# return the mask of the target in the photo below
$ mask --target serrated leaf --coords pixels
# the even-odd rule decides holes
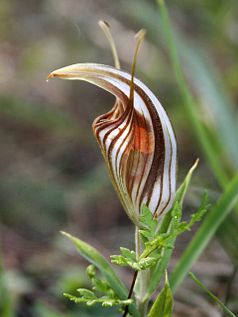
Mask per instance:
[[[99,279],[97,278],[93,278],[92,280],[93,290],[104,293],[109,293],[110,291],[113,292],[112,289],[111,289],[109,284],[104,280]]]
[[[120,266],[130,266],[133,270],[138,271],[144,270],[151,267],[155,265],[158,260],[159,256],[153,257],[143,256],[143,255],[137,260],[135,251],[130,250],[125,248],[119,248],[122,253],[122,255],[112,255],[111,258],[111,262]]]
[[[78,290],[77,288],[77,292],[83,297],[87,299],[93,299],[97,298],[95,294],[91,291],[87,289],[83,288],[79,288]]]
[[[170,288],[168,283],[166,283],[160,294],[159,294],[151,308],[150,313],[149,311],[148,317],[172,317],[173,305],[173,296]]]
[[[90,291],[85,289],[81,289],[82,293],[82,297],[77,297],[73,295],[66,293],[64,293],[64,296],[68,298],[70,300],[76,303],[84,303],[88,306],[91,306],[96,304],[100,304],[104,307],[120,306],[124,306],[131,305],[133,302],[133,300],[131,299],[122,300],[109,297],[108,296],[96,297],[94,293],[90,294],[92,292]],[[85,295],[85,296],[83,295],[84,293]]]
[[[195,212],[197,213],[192,214],[191,219],[189,223],[190,228],[191,227],[197,222],[201,220],[210,207],[210,204],[208,200],[208,196],[207,193],[204,193],[199,209]]]
[[[138,263],[138,264],[141,270],[146,270],[144,269],[150,268],[156,264],[158,260],[157,258],[153,257],[148,257],[141,259]]]
[[[120,266],[127,266],[129,265],[127,259],[121,255],[112,255],[111,257],[110,255],[111,261],[114,264],[116,264]]]
[[[121,251],[123,257],[130,259],[134,261],[136,261],[136,255],[135,251],[127,249],[128,248],[120,247],[120,251]]]
[[[121,255],[114,255],[112,256],[111,257],[111,262],[120,266],[129,266],[134,270],[136,271],[140,270],[140,267],[136,259],[135,261],[128,258],[124,257]]]
[[[144,243],[145,242],[151,239],[155,236],[158,226],[158,221],[155,219],[154,219],[152,214],[149,208],[145,205],[143,205],[142,208],[141,215],[140,213],[139,219],[141,226],[141,230],[140,228],[139,232]]]

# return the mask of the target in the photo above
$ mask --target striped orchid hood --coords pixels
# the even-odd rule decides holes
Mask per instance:
[[[174,199],[176,188],[176,175],[177,153],[175,136],[169,119],[164,109],[156,97],[147,86],[142,83],[139,79],[133,78],[133,94],[131,97],[131,86],[132,76],[126,72],[110,66],[98,64],[86,63],[81,64],[76,64],[53,71],[49,76],[49,78],[57,77],[65,79],[76,80],[82,80],[96,85],[111,93],[116,97],[116,101],[112,109],[108,112],[99,116],[94,120],[92,128],[100,147],[107,165],[113,184],[117,192],[122,204],[128,215],[133,222],[138,224],[138,217],[144,204],[149,208],[155,217],[159,217],[163,213],[171,208]]]

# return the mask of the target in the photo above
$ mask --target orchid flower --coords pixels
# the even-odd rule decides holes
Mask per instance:
[[[48,78],[58,77],[63,79],[76,80],[83,80],[98,86],[114,95],[116,99],[115,103],[111,110],[97,117],[92,124],[93,131],[100,147],[108,168],[114,187],[129,218],[136,224],[143,205],[148,207],[156,218],[171,208],[174,199],[176,187],[176,171],[177,157],[176,140],[171,123],[165,110],[151,90],[141,81],[134,77],[136,60],[139,48],[144,36],[145,31],[140,31],[137,36],[137,44],[131,74],[119,69],[120,65],[114,43],[107,24],[100,22],[111,45],[116,67],[92,63],[75,64],[58,69],[50,73]]]

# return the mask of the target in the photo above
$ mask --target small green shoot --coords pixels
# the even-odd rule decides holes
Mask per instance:
[[[66,293],[63,295],[76,303],[84,303],[89,306],[95,305],[96,304],[100,304],[104,307],[120,306],[121,307],[131,304],[134,301],[130,299],[120,300],[114,291],[106,280],[102,278],[98,278],[96,275],[96,270],[95,266],[91,265],[87,268],[87,274],[91,281],[92,287],[92,291],[84,288],[76,289],[80,296],[76,296]],[[102,293],[102,296],[97,295]]]

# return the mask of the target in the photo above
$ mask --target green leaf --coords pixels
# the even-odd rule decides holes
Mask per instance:
[[[169,226],[171,221],[172,215],[171,216],[172,210],[176,210],[174,209],[177,208],[177,211],[175,212],[179,212],[178,207],[174,207],[176,206],[174,205],[178,202],[181,208],[183,203],[185,195],[188,189],[193,173],[197,167],[199,160],[198,158],[188,172],[184,180],[177,190],[175,200],[173,206],[170,211],[166,213],[162,222],[160,226],[159,231],[161,233],[167,232]]]
[[[144,300],[148,300],[158,287],[161,280],[167,267],[171,257],[173,251],[173,247],[175,243],[176,237],[172,236],[166,243],[164,241],[165,247],[162,249],[161,254],[161,259],[151,271],[151,276],[144,299]],[[168,224],[167,231],[168,237],[173,234],[174,231],[177,227],[180,221],[181,217],[181,207],[179,203],[178,202],[174,204],[173,208],[170,212],[170,218],[171,216],[170,223]]]
[[[235,204],[238,198],[238,172],[227,186],[225,190],[220,197],[217,203],[206,216],[202,224],[198,230],[195,235],[178,262],[172,274],[170,281],[171,287],[174,292],[183,280],[187,273],[206,247],[214,235],[216,231],[220,225],[231,211]]]
[[[121,250],[122,256],[124,256],[126,258],[130,259],[134,261],[136,261],[136,252],[134,250],[130,250],[126,248],[122,247],[120,247],[120,252]]]
[[[150,209],[145,205],[142,206],[142,211],[139,217],[140,225],[141,225],[141,229],[139,229],[139,233],[141,238],[144,243],[153,239],[156,237],[158,226],[158,222],[156,218],[155,220]]]
[[[149,257],[149,256],[145,258],[142,258],[141,261],[140,259],[138,263],[140,270],[144,270],[152,267],[158,262],[158,258],[153,257]]]
[[[199,160],[198,158],[190,169],[185,178],[183,182],[178,189],[176,193],[175,201],[178,201],[180,204],[182,206],[184,198],[189,186],[193,173],[197,167],[199,162]]]
[[[62,233],[62,234],[69,238],[74,244],[81,255],[85,258],[91,263],[97,267],[104,276],[111,287],[117,296],[122,300],[126,300],[127,298],[128,293],[127,289],[118,277],[111,267],[109,263],[96,249],[85,242],[67,233],[63,232]],[[129,306],[129,310],[132,315],[136,317],[140,317],[140,313],[139,312],[134,304],[130,304]]]
[[[191,272],[189,274],[190,276],[193,280],[208,296],[222,308],[227,315],[232,317],[236,317],[237,316],[233,314],[215,295],[211,293],[201,281]]]
[[[125,306],[133,304],[133,300],[131,299],[120,300],[120,299],[109,297],[108,296],[98,297],[92,292],[86,289],[79,289],[79,294],[80,292],[81,297],[78,297],[64,292],[64,296],[77,304],[84,303],[89,306],[95,305],[96,304],[100,304],[104,307],[121,306]]]
[[[158,257],[144,257],[140,258],[137,260],[135,251],[130,250],[125,248],[120,248],[122,255],[112,255],[111,258],[111,262],[120,266],[130,266],[133,270],[138,271],[144,270],[155,265],[158,260]]]
[[[190,222],[188,224],[188,230],[192,228],[193,225],[197,222],[201,221],[201,220],[210,207],[211,206],[208,200],[208,196],[207,193],[205,193],[202,198],[202,200],[199,209],[193,214],[192,214]]]
[[[81,296],[87,299],[95,299],[97,298],[95,294],[93,294],[95,293],[89,290],[84,288],[79,288],[81,289],[77,289],[77,290]]]
[[[169,285],[167,281],[166,281],[165,285],[160,294],[159,294],[151,308],[150,313],[149,311],[148,317],[170,317],[172,316],[173,308],[173,297],[172,292]]]
[[[110,294],[113,292],[113,291],[110,286],[108,282],[107,281],[96,277],[96,269],[93,265],[89,265],[87,269],[87,274],[89,278],[90,279],[93,286],[93,290],[96,291],[103,293]]]
[[[97,278],[96,273],[96,268],[91,264],[87,269],[87,273],[90,279],[93,286],[93,291],[88,289],[82,288],[76,289],[80,296],[76,296],[66,293],[63,295],[76,303],[84,303],[89,306],[95,305],[96,304],[100,304],[104,307],[120,306],[120,308],[128,305],[133,303],[133,299],[127,299],[121,300],[115,293],[107,281],[101,278]],[[97,296],[96,292],[102,293],[104,296]]]
[[[142,226],[153,232],[155,231],[158,225],[158,223],[156,219],[155,220],[149,208],[145,205],[144,206],[143,204],[141,213],[139,217],[139,221],[141,222]]]

